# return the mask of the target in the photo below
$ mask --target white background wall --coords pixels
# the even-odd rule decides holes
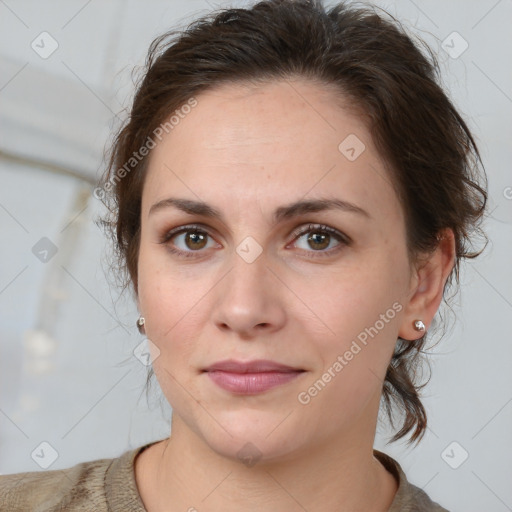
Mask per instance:
[[[59,455],[48,469],[61,469],[82,461],[117,456],[124,451],[168,435],[170,406],[158,407],[158,392],[147,405],[143,390],[147,369],[132,353],[142,340],[134,327],[137,312],[128,294],[120,300],[105,278],[105,239],[93,221],[101,211],[97,200],[91,196],[92,184],[102,166],[102,151],[115,122],[114,116],[130,104],[132,66],[142,64],[151,39],[178,23],[183,25],[214,7],[243,6],[246,2],[216,2],[203,0],[129,1],[41,1],[5,0],[0,7],[0,473],[42,470],[30,455],[43,442],[48,442]],[[440,58],[445,86],[477,137],[489,177],[490,216],[485,225],[492,241],[484,256],[466,266],[462,274],[462,290],[454,307],[457,323],[432,353],[433,378],[424,393],[430,428],[424,441],[413,450],[400,443],[386,446],[386,425],[379,430],[375,446],[399,460],[410,480],[451,511],[512,511],[512,344],[510,324],[512,309],[512,228],[511,118],[512,108],[512,4],[506,0],[398,1],[378,2],[429,43]],[[458,58],[451,58],[441,43],[456,30],[469,46]],[[34,40],[40,54],[51,49],[52,40],[40,33],[47,31],[59,46],[48,58],[43,58],[30,47]],[[32,249],[39,241],[49,250],[47,262],[38,260]],[[454,51],[460,50],[462,42],[454,39]],[[470,455],[461,465],[463,450]]]

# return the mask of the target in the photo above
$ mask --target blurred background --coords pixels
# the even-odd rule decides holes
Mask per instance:
[[[104,165],[103,155],[115,128],[125,119],[133,93],[132,69],[144,64],[146,51],[153,38],[173,27],[182,27],[215,8],[251,5],[245,1],[169,0],[165,1],[77,0],[48,1],[0,0],[0,473],[61,469],[86,460],[115,457],[127,450],[168,436],[171,411],[155,382],[147,401],[144,389],[148,367],[144,357],[145,341],[135,328],[137,312],[130,293],[115,289],[108,265],[108,242],[94,221],[102,212],[102,204],[91,194]],[[455,323],[431,354],[432,379],[423,392],[429,420],[428,434],[416,449],[407,448],[405,442],[385,445],[391,432],[383,415],[374,446],[398,459],[410,480],[451,511],[512,511],[512,339],[509,320],[512,314],[512,172],[512,66],[512,2],[505,0],[395,1],[376,3],[401,20],[410,32],[427,41],[439,58],[445,88],[477,138],[489,178],[489,216],[485,226],[491,241],[485,254],[463,268],[461,290],[453,305]]]

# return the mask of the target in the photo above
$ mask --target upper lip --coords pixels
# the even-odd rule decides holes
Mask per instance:
[[[246,362],[231,360],[224,360],[213,364],[210,366],[204,369],[204,371],[222,371],[236,373],[249,373],[272,372],[290,372],[305,371],[301,369],[285,365],[269,360],[254,360]]]

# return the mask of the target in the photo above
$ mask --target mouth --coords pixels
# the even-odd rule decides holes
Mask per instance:
[[[253,395],[262,393],[278,386],[283,385],[293,380],[306,371],[300,368],[296,368],[269,360],[257,360],[246,362],[240,362],[232,360],[227,360],[216,363],[203,370],[216,385],[225,390],[235,394],[244,395]]]

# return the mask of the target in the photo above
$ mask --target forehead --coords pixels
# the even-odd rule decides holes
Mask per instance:
[[[163,199],[167,195],[180,195],[192,199],[200,199],[221,206],[230,204],[247,205],[254,201],[260,206],[264,203],[278,205],[305,197],[336,195],[368,205],[368,210],[388,207],[397,201],[387,170],[375,147],[364,121],[340,94],[327,87],[303,80],[287,81],[283,80],[259,85],[249,84],[223,84],[196,96],[197,103],[162,139],[152,151],[143,193],[143,211],[147,211],[153,202]]]

